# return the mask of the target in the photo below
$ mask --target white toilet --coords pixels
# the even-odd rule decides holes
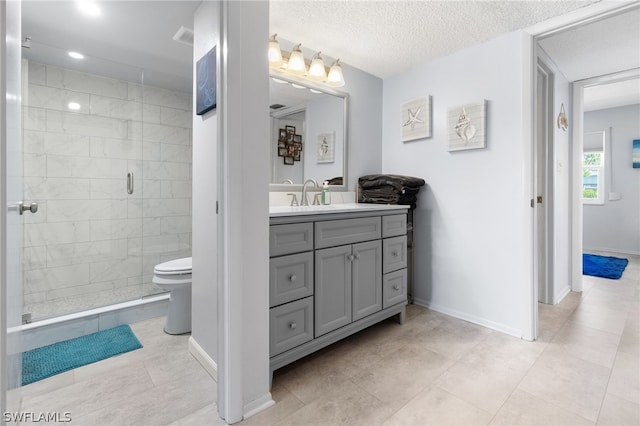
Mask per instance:
[[[164,331],[169,334],[183,334],[191,331],[191,305],[192,271],[192,258],[188,257],[169,261],[156,265],[154,269],[154,275],[152,282],[164,289],[170,292],[170,298]]]

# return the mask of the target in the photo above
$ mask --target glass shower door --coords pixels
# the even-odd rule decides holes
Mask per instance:
[[[142,118],[142,71],[129,66],[82,55],[71,55],[66,50],[32,41],[30,49],[23,49],[23,153],[24,196],[26,200],[38,200],[39,214],[24,216],[24,315],[31,321],[82,311],[140,297],[142,270]]]

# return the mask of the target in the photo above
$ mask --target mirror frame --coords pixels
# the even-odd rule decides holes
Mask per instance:
[[[304,86],[308,88],[320,91],[324,93],[342,98],[344,107],[343,116],[343,128],[344,140],[342,153],[343,159],[343,185],[331,185],[331,191],[344,192],[348,190],[347,180],[348,172],[347,168],[348,162],[347,151],[348,153],[348,107],[349,95],[348,93],[336,90],[323,84],[317,83],[310,81],[295,78],[295,77],[275,69],[270,69],[269,78],[274,77],[285,81],[290,84],[293,83]],[[298,192],[302,191],[303,184],[288,184],[270,183],[269,188],[270,192]],[[318,182],[320,191],[322,182]],[[269,135],[269,146],[272,143]]]

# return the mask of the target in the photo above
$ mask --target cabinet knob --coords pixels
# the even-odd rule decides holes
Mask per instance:
[[[291,282],[295,282],[297,278],[298,277],[294,274],[292,275],[291,275],[289,279]]]
[[[294,329],[298,326],[297,325],[295,322],[291,322],[289,325],[289,328],[293,330]]]
[[[347,259],[350,261],[353,261],[354,260],[354,256],[352,255],[347,255]]]
[[[399,253],[398,251],[393,251],[392,254],[392,256],[397,257],[398,257]]]
[[[356,261],[358,259],[360,259],[360,255],[358,254],[356,254],[355,257]]]
[[[392,286],[394,290],[398,291],[400,290],[400,286],[397,284],[395,284]]]

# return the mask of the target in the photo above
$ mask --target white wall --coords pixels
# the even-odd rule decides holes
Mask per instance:
[[[222,254],[224,258],[224,274],[220,283],[222,300],[220,313],[222,338],[225,344],[220,350],[222,367],[219,371],[219,408],[227,422],[233,423],[273,404],[269,390],[269,245],[268,241],[269,129],[269,99],[268,64],[264,57],[268,47],[268,1],[222,2],[222,49],[220,91],[222,149],[221,176]]]
[[[640,170],[632,168],[632,140],[640,138],[640,104],[588,112],[584,113],[584,133],[604,130],[608,133],[611,126],[611,142],[608,151],[610,157],[606,162],[608,169],[605,173],[605,198],[604,205],[583,205],[583,246],[585,250],[601,250],[640,255]],[[609,201],[608,192],[616,192],[621,194],[621,200]]]
[[[428,184],[420,193],[415,214],[415,302],[440,311],[518,336],[526,335],[528,308],[523,304],[530,292],[529,248],[530,218],[527,159],[530,142],[524,138],[530,131],[530,117],[526,114],[530,100],[530,38],[522,33],[514,32],[418,66],[402,74],[385,80],[383,96],[383,172],[410,175],[424,178]],[[486,149],[447,152],[447,108],[483,100],[488,100],[487,145]],[[433,138],[405,143],[400,140],[400,108],[404,102],[425,95],[433,95]]]
[[[193,267],[192,298],[192,337],[214,362],[218,362],[218,297],[217,274],[217,222],[216,207],[218,180],[218,172],[217,161],[219,118],[217,109],[213,109],[203,116],[193,116],[193,203],[192,224],[193,233],[192,250]],[[218,2],[208,1],[203,3],[197,11],[194,18],[194,63],[210,50],[214,46],[218,45],[217,54],[220,58],[219,33],[220,10]],[[195,112],[195,96],[192,104]],[[194,68],[194,82],[196,81]]]

